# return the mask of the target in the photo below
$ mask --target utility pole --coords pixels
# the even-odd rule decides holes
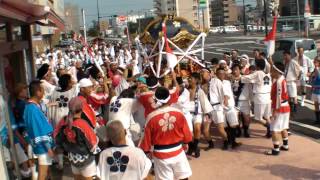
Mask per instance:
[[[202,8],[202,14],[203,28],[203,33],[205,30],[205,8]]]
[[[97,17],[98,21],[97,24],[98,22],[98,27],[97,27],[99,34],[100,37],[100,17],[99,4],[99,0],[97,0]]]
[[[299,38],[301,35],[301,27],[300,20],[301,22],[300,13],[300,9],[299,4],[300,6],[299,1],[300,0],[296,0],[297,6],[297,10],[298,22],[298,26]]]
[[[245,0],[243,0],[243,17],[244,31],[244,35],[247,35],[247,29],[246,14],[246,9]]]
[[[265,36],[269,35],[268,34],[268,27],[267,18],[268,20],[267,15],[268,17],[267,12],[267,5],[266,0],[264,0],[264,16],[265,30]]]
[[[86,25],[85,13],[84,9],[81,9],[82,15],[83,26],[83,30],[84,34],[83,33],[84,36],[84,40],[86,44],[87,42]]]

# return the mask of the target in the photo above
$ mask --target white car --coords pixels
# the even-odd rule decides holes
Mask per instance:
[[[235,32],[239,32],[239,30],[234,26],[224,26],[223,28],[226,33]]]

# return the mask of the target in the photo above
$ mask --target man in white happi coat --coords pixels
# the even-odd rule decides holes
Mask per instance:
[[[258,59],[254,62],[256,62],[256,70],[254,73],[247,75],[242,76],[241,78],[241,82],[244,83],[252,83],[253,85],[253,89],[254,115],[254,119],[263,124],[263,125],[267,127],[267,130],[266,137],[270,138],[271,136],[270,126],[271,106],[271,99],[270,95],[271,89],[271,79],[270,74],[264,72],[265,66],[265,60],[262,59]]]
[[[296,83],[299,78],[301,74],[301,68],[297,61],[296,61],[291,58],[291,54],[290,51],[284,51],[283,54],[284,62],[285,66],[285,70],[284,75],[286,79],[288,92],[289,98],[289,102],[291,110],[291,112],[296,112],[297,108],[297,103],[298,105],[297,98],[297,85]]]
[[[304,102],[306,95],[306,87],[307,83],[309,80],[309,78],[314,70],[314,65],[312,60],[305,55],[304,54],[304,48],[299,46],[297,50],[298,54],[295,58],[296,62],[297,61],[301,68],[301,74],[299,80],[297,81],[298,91],[301,95],[301,106],[304,106]]]
[[[150,160],[141,149],[127,145],[126,140],[126,131],[120,121],[112,121],[108,123],[106,128],[107,134],[113,145],[113,146],[101,152],[98,167],[98,177],[102,180],[140,180],[145,179],[148,175],[152,165]]]

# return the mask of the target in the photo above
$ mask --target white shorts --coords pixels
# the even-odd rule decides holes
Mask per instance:
[[[312,94],[311,99],[311,100],[315,102],[319,102],[320,104],[320,94]]]
[[[193,132],[193,121],[192,123],[193,117],[190,112],[186,112],[188,113],[184,113],[185,117],[187,121],[188,126],[190,131]]]
[[[91,163],[84,167],[80,168],[75,167],[72,165],[71,164],[72,173],[75,175],[80,175],[84,177],[92,177],[97,175],[97,167],[95,161],[92,161]]]
[[[289,129],[289,122],[290,114],[289,112],[287,113],[276,113],[274,117],[273,118],[273,119],[270,124],[270,127],[271,131],[278,132],[280,132],[284,130]]]
[[[201,114],[195,115],[191,113],[192,117],[192,120],[193,124],[199,123],[197,124],[202,124],[203,120],[203,115]]]
[[[218,124],[225,123],[225,117],[224,112],[223,110],[219,111],[221,110],[216,111],[218,110],[214,110],[213,112],[212,110],[211,116],[212,116],[211,118],[215,124]]]
[[[249,100],[242,100],[244,101],[239,100],[238,104],[240,112],[246,115],[250,115],[251,109],[250,103]]]
[[[19,143],[15,144],[15,145],[17,156],[17,160],[19,164],[21,164],[29,160],[28,159],[28,158],[26,154],[23,149]],[[11,155],[12,155],[9,150],[6,146],[3,146],[4,151],[4,155],[6,162],[11,162],[12,160]]]
[[[36,154],[36,155],[38,158],[38,164],[41,165],[48,165],[48,166],[52,165],[52,163],[53,159],[48,155],[48,153],[44,154],[39,154],[41,155]]]
[[[254,116],[255,120],[263,120],[263,118],[270,118],[271,114],[271,104],[254,104]]]
[[[290,98],[296,98],[297,96],[297,87],[296,82],[292,81],[291,81],[287,83],[287,88],[288,94]]]
[[[192,175],[192,171],[189,164],[188,160],[184,151],[183,150],[180,154],[174,157],[166,159],[158,159],[155,157],[153,158],[154,162],[155,178],[155,180],[165,180],[184,179],[189,177]]]
[[[238,116],[238,111],[236,109],[232,108],[230,110],[226,111],[225,110],[225,114],[226,122],[228,122],[229,126],[234,127],[234,126],[238,126],[239,125]]]

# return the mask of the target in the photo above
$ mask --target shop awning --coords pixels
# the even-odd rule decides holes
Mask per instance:
[[[31,3],[26,0],[0,0],[0,16],[11,19],[23,22],[29,24],[36,23],[40,23],[41,20],[45,20],[45,24],[43,21],[41,25],[54,26],[60,29],[60,30],[64,30],[64,23],[63,21],[53,10],[46,6],[38,5]]]

